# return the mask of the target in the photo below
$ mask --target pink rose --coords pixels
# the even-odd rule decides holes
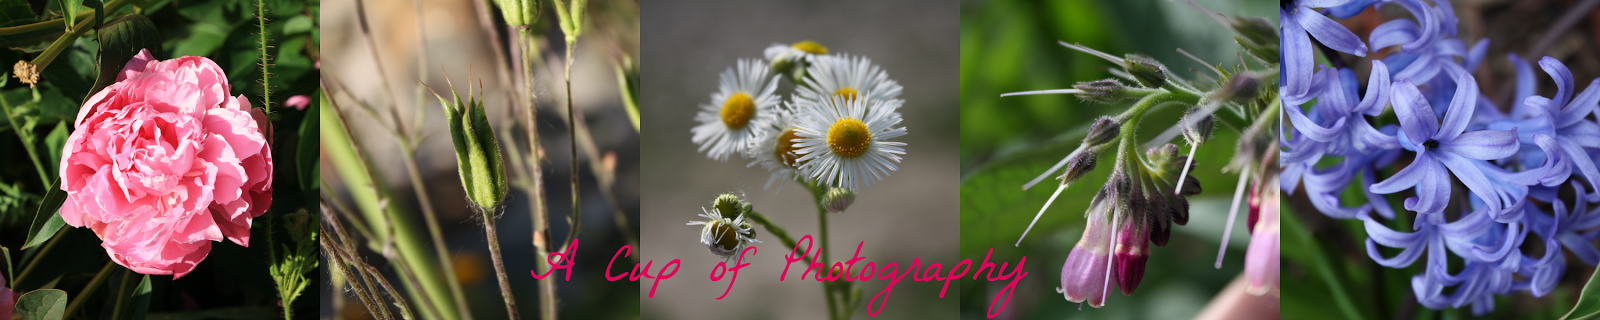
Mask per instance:
[[[268,144],[259,120],[252,117],[250,104],[243,95],[233,97],[223,69],[207,58],[188,56],[159,62],[143,50],[126,64],[113,84],[92,96],[82,107],[61,157],[61,188],[69,194],[59,213],[68,225],[91,228],[103,241],[102,245],[115,262],[141,274],[174,275],[175,280],[192,271],[209,253],[212,241],[227,240],[248,247],[251,219],[264,214],[271,202],[272,161]]]

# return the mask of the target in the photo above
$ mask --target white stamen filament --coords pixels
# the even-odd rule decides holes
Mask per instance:
[[[1027,91],[1019,92],[1014,92],[1001,94],[1001,97],[1024,95],[1056,94],[1076,94],[1085,93],[1085,91],[1077,89],[1052,89],[1048,90]]]
[[[1114,214],[1112,228],[1113,239],[1108,244],[1108,254],[1105,279],[1103,285],[1102,307],[1109,295],[1109,279],[1113,269],[1112,262],[1115,255],[1115,247],[1117,244],[1115,237],[1115,233],[1119,230],[1120,214]]]
[[[1240,178],[1237,184],[1232,203],[1228,212],[1228,218],[1226,224],[1217,259],[1214,265],[1215,269],[1220,269],[1223,261],[1231,233],[1242,198],[1249,174],[1249,170],[1241,170]]]
[[[1081,152],[1084,150],[1084,146],[1080,144],[1080,146],[1072,152],[1043,173],[1022,186],[1022,190],[1027,190],[1043,180],[1062,167]]]
[[[1124,59],[1104,52],[1099,51],[1077,43],[1073,43],[1069,44],[1064,41],[1058,41],[1058,43],[1068,48],[1076,50],[1096,56],[1116,64],[1121,65],[1125,62]]]
[[[1175,188],[1174,195],[1180,195],[1185,184],[1185,180],[1193,162],[1195,157],[1194,155],[1197,149],[1198,144],[1191,144],[1191,149],[1188,155],[1184,166],[1176,183],[1177,187]]]
[[[1020,247],[1020,242],[1025,238],[1027,233],[1031,230],[1045,211],[1063,190],[1067,188],[1069,184],[1061,184],[1049,199],[1044,206],[1035,217],[1014,246],[1015,247]]]

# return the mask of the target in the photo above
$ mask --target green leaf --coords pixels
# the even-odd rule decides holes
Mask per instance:
[[[640,129],[639,107],[638,102],[640,91],[640,73],[638,65],[629,57],[625,56],[622,62],[616,66],[616,70],[620,88],[620,92],[630,119],[636,131]]]
[[[66,192],[61,190],[59,178],[51,186],[34,217],[27,237],[27,241],[21,249],[26,250],[41,244],[53,237],[65,224],[57,212],[66,200]]]
[[[56,0],[57,4],[59,4],[61,8],[60,8],[64,13],[64,17],[68,17],[68,21],[71,22],[70,18],[76,18],[79,7],[81,7],[83,0]],[[65,23],[65,31],[70,32],[74,26],[74,23]]]
[[[317,194],[320,187],[320,161],[321,155],[319,109],[321,105],[320,100],[309,104],[299,130],[299,140],[296,163],[300,174],[299,178],[301,190],[305,193],[307,199],[321,199]],[[320,90],[316,95],[320,96]]]
[[[207,23],[195,23],[189,25],[188,32],[189,36],[178,41],[172,53],[175,56],[208,56],[223,45],[229,34],[232,28],[226,25],[222,25]]]
[[[15,279],[14,268],[8,247],[0,246],[0,254],[3,254],[6,264],[6,272],[5,279]]]
[[[149,275],[143,275],[139,284],[135,287],[131,293],[133,304],[129,305],[130,311],[125,319],[134,320],[144,320],[148,311],[151,297],[151,280]]]
[[[67,304],[67,292],[57,289],[43,289],[29,292],[19,297],[16,304],[16,314],[20,316],[20,319],[33,320],[58,320],[63,318],[64,310]]]
[[[49,165],[53,173],[59,171],[60,160],[62,156],[62,150],[69,136],[68,127],[70,126],[66,120],[61,120],[56,126],[45,138],[46,147],[49,157]]]
[[[1590,319],[1600,319],[1600,270],[1591,273],[1590,278],[1584,287],[1581,293],[1577,304],[1562,319],[1567,320]]]
[[[20,25],[35,22],[36,18],[26,0],[4,0],[0,2],[0,25],[9,26]]]
[[[309,32],[313,29],[313,24],[310,17],[303,15],[295,15],[287,20],[282,26],[282,35],[293,35],[305,32]]]
[[[162,37],[152,21],[142,15],[136,14],[127,14],[109,23],[100,30],[101,42],[98,64],[100,67],[98,75],[88,95],[93,95],[114,82],[118,73],[122,70],[125,64],[142,50],[149,50],[153,58],[160,59],[162,55]]]

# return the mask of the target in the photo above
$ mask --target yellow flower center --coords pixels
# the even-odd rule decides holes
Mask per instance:
[[[720,113],[721,120],[728,128],[737,129],[744,127],[754,115],[755,111],[755,104],[752,98],[747,94],[743,92],[738,92],[727,98],[722,107]]]
[[[726,223],[715,222],[711,226],[711,231],[715,237],[714,242],[717,247],[725,251],[731,251],[736,249],[739,243],[736,233],[732,226]]]
[[[791,45],[792,48],[813,54],[824,55],[828,53],[828,49],[820,44],[810,40],[797,42]]]
[[[827,139],[828,143],[832,151],[842,156],[849,157],[854,157],[865,153],[870,145],[871,139],[871,134],[867,126],[860,121],[852,117],[847,117],[839,120],[829,128]]]
[[[800,157],[795,151],[796,149],[793,140],[801,138],[797,134],[797,129],[790,128],[781,134],[774,150],[775,155],[783,164],[792,168],[798,167],[803,162],[797,161]]]
[[[842,97],[844,101],[850,101],[855,100],[858,96],[858,92],[855,88],[849,87],[843,87],[832,94],[838,97]]]

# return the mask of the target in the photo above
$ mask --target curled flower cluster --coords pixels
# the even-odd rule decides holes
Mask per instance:
[[[1275,162],[1276,139],[1272,136],[1277,120],[1275,87],[1277,42],[1267,21],[1250,18],[1224,18],[1219,14],[1207,12],[1241,35],[1235,40],[1268,69],[1251,71],[1243,63],[1232,70],[1207,65],[1217,77],[1208,81],[1188,81],[1173,75],[1163,64],[1145,55],[1130,54],[1120,57],[1075,44],[1061,42],[1063,46],[1099,57],[1120,67],[1115,78],[1077,83],[1073,88],[1009,93],[1001,96],[1040,94],[1072,94],[1085,101],[1103,103],[1136,100],[1123,114],[1096,119],[1078,148],[1040,175],[1022,186],[1025,191],[1061,170],[1060,185],[1033,220],[1035,224],[1064,189],[1097,167],[1100,153],[1113,150],[1116,158],[1110,178],[1097,192],[1086,211],[1087,226],[1062,267],[1060,292],[1068,301],[1101,308],[1114,284],[1126,296],[1137,290],[1152,246],[1163,247],[1170,241],[1172,224],[1185,225],[1189,217],[1189,197],[1202,192],[1198,180],[1188,172],[1195,167],[1190,156],[1181,156],[1177,144],[1167,143],[1180,134],[1190,147],[1190,154],[1209,139],[1222,111],[1228,111],[1230,126],[1242,129],[1236,156],[1225,169],[1242,174],[1235,196],[1233,213],[1244,198],[1246,182],[1252,187],[1249,202],[1252,241],[1247,255],[1249,292],[1260,295],[1277,286],[1276,170],[1269,170],[1267,164]],[[1162,105],[1181,105],[1187,111],[1174,127],[1141,146],[1134,134],[1148,112]],[[1023,232],[1023,238],[1035,226],[1031,224]]]
[[[691,129],[692,139],[709,158],[725,161],[729,155],[737,154],[753,160],[748,166],[760,165],[771,173],[767,187],[780,180],[808,180],[815,184],[855,190],[868,188],[897,169],[906,143],[889,140],[906,135],[906,127],[899,127],[902,86],[889,78],[887,73],[864,57],[833,53],[816,42],[804,41],[787,46],[776,44],[766,50],[767,61],[742,60],[722,74],[718,91],[711,96],[711,103],[702,105],[694,120],[701,124]],[[784,102],[777,92],[780,73],[796,83],[796,91]]]
[[[1426,253],[1425,271],[1411,280],[1418,303],[1433,309],[1471,307],[1476,316],[1494,310],[1494,296],[1526,291],[1537,297],[1547,295],[1566,270],[1565,249],[1589,266],[1600,262],[1600,252],[1592,244],[1600,234],[1600,212],[1586,212],[1590,202],[1600,202],[1600,175],[1592,157],[1600,148],[1600,125],[1590,115],[1599,111],[1600,78],[1579,94],[1571,72],[1558,60],[1546,56],[1537,62],[1559,87],[1552,98],[1535,95],[1536,79],[1530,63],[1513,54],[1508,57],[1516,70],[1516,93],[1511,105],[1504,109],[1480,92],[1472,71],[1483,61],[1488,41],[1483,39],[1470,46],[1457,37],[1456,17],[1449,1],[1391,0],[1321,1],[1282,1],[1283,100],[1297,107],[1283,108],[1293,127],[1284,129],[1280,185],[1286,193],[1303,192],[1317,210],[1330,218],[1362,220],[1368,234],[1367,253],[1378,264],[1396,269],[1410,266]],[[1365,42],[1330,18],[1348,18],[1368,8],[1393,4],[1408,10],[1413,18],[1388,21],[1374,29]],[[1410,230],[1393,230],[1379,219],[1401,219],[1382,195],[1407,193],[1402,206],[1414,219]],[[1363,86],[1339,52],[1363,58],[1369,52],[1388,52],[1387,56],[1371,60],[1371,74]],[[1334,64],[1313,69],[1313,37]],[[1340,203],[1345,188],[1357,184],[1363,204]],[[1542,255],[1523,251],[1527,241],[1543,244]],[[1381,179],[1380,170],[1399,164],[1404,167]],[[1563,188],[1575,191],[1573,197],[1559,197]],[[1392,257],[1380,247],[1401,249]],[[1460,184],[1468,193],[1454,192]]]

